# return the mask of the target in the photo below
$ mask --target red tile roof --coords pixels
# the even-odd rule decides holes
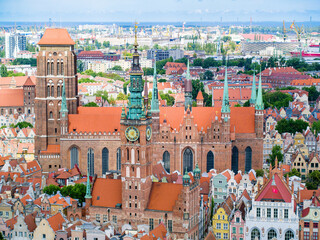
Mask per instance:
[[[38,45],[75,45],[75,43],[71,38],[67,30],[65,29],[50,28],[46,29],[43,36],[38,43]]]
[[[155,228],[151,231],[150,231],[148,235],[145,235],[139,239],[143,240],[158,240],[158,239],[162,240],[166,239],[166,237],[167,231],[165,225],[163,223],[159,223],[161,224]]]
[[[47,149],[46,151],[41,151],[41,153],[46,154],[55,154],[60,153],[60,145],[49,145],[48,144]]]
[[[62,213],[58,213],[53,216],[47,219],[50,225],[54,232],[55,232],[62,229],[62,226],[65,221],[65,220],[61,214]]]
[[[122,204],[122,189],[121,180],[119,179],[111,179],[97,178],[94,184],[92,192],[92,206],[111,207],[116,207],[116,204]]]
[[[179,195],[181,192],[183,187],[182,184],[168,183],[154,182],[153,181],[150,195],[147,209],[153,210],[164,211],[173,211],[173,207],[174,207],[176,202],[178,199]]]
[[[19,88],[17,89],[14,88],[10,89],[0,89],[0,106],[3,107],[8,107],[19,106],[23,107],[24,105],[24,93],[23,89]]]
[[[196,99],[199,100],[203,100],[204,99],[203,95],[201,91],[199,91]]]

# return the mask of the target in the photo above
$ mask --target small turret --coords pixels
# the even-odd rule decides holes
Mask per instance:
[[[199,167],[198,168],[198,163],[197,163],[193,172],[194,173],[194,177],[196,180],[200,180],[201,171]]]
[[[187,168],[185,171],[185,173],[182,180],[183,180],[183,186],[189,186],[190,184],[190,177],[187,172]]]
[[[223,94],[222,107],[221,112],[224,113],[230,113],[229,97],[228,90],[228,84],[227,69],[227,65],[225,68],[225,72],[224,89]]]
[[[261,73],[260,71],[259,82],[258,88],[258,92],[255,108],[257,110],[264,110],[264,107],[262,95],[262,88],[261,77]]]

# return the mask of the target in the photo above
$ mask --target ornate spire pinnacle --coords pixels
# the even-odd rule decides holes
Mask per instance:
[[[225,74],[224,87],[223,96],[222,107],[221,112],[224,113],[230,113],[229,97],[228,88],[228,84],[227,69],[227,65],[225,68]]]
[[[192,83],[190,77],[189,60],[188,58],[187,66],[187,70],[185,84],[185,110],[189,109],[188,108],[188,106],[190,106],[190,110],[192,110]]]
[[[137,39],[137,31],[138,25],[137,27],[138,23],[136,21],[135,23],[135,27],[134,25],[135,31],[135,39],[134,46],[138,46]]]
[[[156,60],[154,63],[154,68],[153,85],[152,93],[151,108],[151,113],[154,113],[159,112],[159,103],[158,94],[157,81],[156,64]]]
[[[62,94],[62,99],[60,112],[62,113],[62,117],[65,117],[65,114],[69,113],[68,112],[66,100],[65,87],[65,81],[63,81]]]
[[[88,199],[92,198],[91,193],[90,178],[90,170],[89,172],[90,168],[90,161],[88,161],[87,170],[87,180],[86,189],[86,193],[85,198]]]
[[[252,85],[252,89],[250,101],[250,104],[255,104],[256,100],[256,83],[255,76],[255,72],[254,72]]]
[[[261,76],[261,72],[260,70],[259,83],[258,88],[258,92],[255,108],[257,110],[264,110],[264,105],[262,95],[262,89]]]

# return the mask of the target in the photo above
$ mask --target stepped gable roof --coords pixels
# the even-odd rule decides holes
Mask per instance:
[[[166,211],[172,211],[179,196],[180,195],[183,188],[182,184],[168,183],[157,182],[153,182],[152,185],[147,209],[151,210]]]
[[[104,132],[114,132],[120,130],[120,123],[122,108],[120,107],[78,107],[78,114],[69,114],[69,131],[70,133],[74,131],[78,133],[82,132],[82,133],[86,132],[88,133],[99,132],[103,133]]]
[[[256,197],[256,201],[268,201],[287,202],[291,202],[292,194],[289,189],[289,188],[286,184],[277,174],[272,175],[274,176],[275,185],[271,184],[273,183],[273,177],[269,179],[260,192],[258,193]]]
[[[166,228],[162,222],[159,225],[147,234],[141,237],[140,239],[143,240],[162,240],[166,239],[166,236],[167,232]]]
[[[203,100],[204,99],[203,95],[201,91],[199,91],[197,96],[196,99],[199,100]]]
[[[0,106],[3,107],[16,107],[20,106],[23,107],[24,105],[24,92],[22,88],[8,88],[4,89],[0,89]]]
[[[38,45],[75,45],[75,43],[70,36],[67,30],[66,29],[56,28],[49,28],[47,29],[46,29],[42,37],[38,43]]]
[[[231,132],[234,132],[234,128],[236,133],[254,133],[254,126],[255,122],[254,118],[255,110],[253,107],[231,107],[231,124],[230,128]],[[211,122],[214,121],[215,116],[217,113],[218,120],[221,120],[221,107],[196,107],[192,109],[191,115],[194,117],[194,121],[199,131],[203,128],[203,131],[206,131],[208,127],[211,127]],[[165,117],[168,124],[170,124],[171,128],[179,130],[180,126],[183,122],[184,112],[185,112],[184,107],[160,107],[160,122],[162,125]]]
[[[47,219],[47,220],[49,223],[54,232],[55,232],[62,229],[62,226],[65,221],[66,221],[63,216],[62,216],[60,212],[58,213]]]
[[[115,208],[117,204],[122,204],[122,190],[121,179],[113,179],[97,178],[94,183],[92,193],[92,206],[109,207]]]

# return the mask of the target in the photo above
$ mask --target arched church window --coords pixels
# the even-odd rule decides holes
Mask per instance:
[[[245,172],[249,172],[252,168],[252,149],[249,147],[248,146],[245,150]]]
[[[271,229],[268,233],[268,238],[266,239],[271,240],[277,239],[277,234],[275,230],[273,229]]]
[[[91,148],[89,148],[87,154],[87,162],[90,176],[94,176],[94,150]]]
[[[118,148],[117,151],[117,171],[120,171],[121,169],[121,148]]]
[[[212,169],[214,169],[214,155],[212,151],[209,151],[207,154],[207,172],[208,172]]]
[[[163,161],[165,170],[169,173],[170,173],[170,153],[167,151],[166,150],[163,154]]]
[[[51,97],[54,97],[54,86],[51,86]]]
[[[231,167],[233,172],[236,174],[238,173],[238,162],[239,154],[238,149],[235,145],[232,149],[232,162]]]
[[[190,148],[186,148],[184,151],[183,156],[183,173],[186,169],[187,172],[189,172],[193,171],[193,153],[191,149]]]
[[[104,149],[103,147],[102,154],[102,174],[105,174],[108,170],[109,172],[109,150],[105,147]]]
[[[256,228],[252,230],[251,235],[251,240],[260,240],[260,231]]]
[[[294,239],[294,235],[293,231],[289,230],[285,233],[285,240],[293,240]]]
[[[51,75],[54,75],[54,64],[55,63],[51,62]]]
[[[60,97],[60,86],[57,86],[57,97]]]
[[[70,160],[71,166],[69,167],[73,168],[75,165],[79,166],[79,155],[78,148],[76,147],[72,147],[70,151]]]

